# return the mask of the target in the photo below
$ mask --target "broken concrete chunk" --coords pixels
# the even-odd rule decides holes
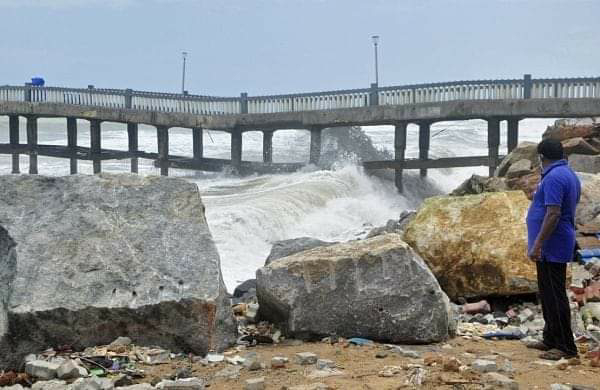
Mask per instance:
[[[271,360],[271,367],[274,368],[284,368],[286,364],[289,360],[288,358],[279,356],[274,356]]]
[[[31,390],[66,390],[71,389],[71,385],[67,385],[66,381],[60,380],[51,380],[49,381],[40,381],[36,382],[31,386]]]
[[[517,390],[519,389],[519,385],[516,381],[505,376],[501,374],[493,372],[484,374],[483,379],[483,383],[491,384],[494,389],[502,389]]]
[[[329,369],[333,369],[336,368],[336,365],[334,361],[326,359],[318,359],[316,363],[316,368],[319,370]]]
[[[72,360],[67,360],[60,365],[57,369],[56,374],[59,379],[73,379],[81,377],[87,375],[87,370],[84,368],[79,366]]]
[[[114,383],[110,379],[93,376],[89,378],[81,378],[76,380],[72,385],[72,390],[114,390]]]

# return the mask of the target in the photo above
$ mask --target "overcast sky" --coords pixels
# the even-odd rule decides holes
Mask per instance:
[[[372,34],[380,34],[380,86],[468,79],[519,78],[526,72],[538,77],[600,76],[600,0],[238,0],[0,0],[0,84],[20,85],[33,76],[43,76],[51,86],[84,87],[91,83],[98,87],[177,92],[181,89],[181,50],[189,51],[186,86],[190,93],[229,96],[245,91],[253,95],[367,87],[374,80]]]

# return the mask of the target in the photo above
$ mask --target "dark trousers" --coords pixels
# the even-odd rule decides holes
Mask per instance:
[[[537,275],[539,295],[541,302],[545,324],[543,335],[543,343],[550,347],[558,349],[570,355],[577,354],[577,349],[575,344],[571,327],[571,316],[569,303],[566,291],[566,263],[555,263],[542,260],[537,262]]]

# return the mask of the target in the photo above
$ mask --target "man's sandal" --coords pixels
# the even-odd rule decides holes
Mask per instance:
[[[535,341],[537,342],[533,342],[526,344],[527,348],[535,349],[537,350],[544,351],[548,351],[552,349],[553,348],[545,344],[541,341]]]
[[[556,349],[551,349],[539,355],[540,359],[557,361],[564,358],[565,359],[569,359],[577,356],[577,354],[569,354],[560,350]]]

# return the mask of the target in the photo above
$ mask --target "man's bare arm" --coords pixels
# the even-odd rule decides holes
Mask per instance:
[[[535,241],[531,252],[529,255],[530,259],[534,261],[539,261],[541,258],[541,247],[545,240],[547,240],[554,231],[560,219],[561,211],[560,206],[556,205],[552,205],[550,206],[546,206],[546,211],[542,225],[539,233]]]

